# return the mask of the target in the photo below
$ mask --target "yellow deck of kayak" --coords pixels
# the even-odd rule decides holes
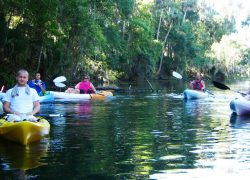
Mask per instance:
[[[102,100],[106,99],[106,97],[114,96],[113,95],[113,93],[109,91],[100,91],[99,93],[95,94],[91,94],[90,93],[91,99],[98,100]]]
[[[37,122],[24,121],[18,122],[9,122],[4,119],[0,119],[0,137],[9,140],[26,145],[33,142],[40,141],[44,136],[49,134],[50,129],[50,125],[48,121],[42,118]]]

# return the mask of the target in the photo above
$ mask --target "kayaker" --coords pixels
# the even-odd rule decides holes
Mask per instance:
[[[85,75],[82,81],[78,83],[75,87],[76,88],[68,88],[65,92],[69,93],[84,94],[91,94],[96,93],[96,90],[92,83],[89,80],[89,76]]]
[[[46,87],[45,83],[41,80],[41,75],[38,71],[35,75],[35,79],[29,81],[28,83],[29,87],[30,87],[36,90],[39,96],[43,96],[46,91]]]
[[[9,113],[11,114],[8,119],[9,120],[19,121],[24,119],[28,120],[35,121],[36,119],[33,115],[40,111],[40,107],[39,98],[37,93],[35,89],[31,88],[27,85],[29,75],[27,71],[23,69],[22,69],[20,70],[19,70],[16,77],[17,83],[13,88],[8,90],[6,93],[5,97],[3,99],[3,106],[4,112]]]
[[[204,91],[205,89],[205,83],[202,79],[202,75],[199,73],[197,73],[196,76],[195,81],[194,79],[191,83],[190,81],[190,88],[194,90]]]

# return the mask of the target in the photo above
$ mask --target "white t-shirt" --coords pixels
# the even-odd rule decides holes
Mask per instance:
[[[13,88],[8,90],[6,93],[6,95],[3,99],[3,101],[6,101],[10,103],[10,108],[13,112],[14,111],[25,114],[28,113],[32,112],[34,107],[34,102],[39,100],[38,94],[37,93],[35,89],[30,88],[30,93],[29,95],[25,93],[25,91],[26,87],[18,87],[18,89],[19,95],[14,97],[11,96],[11,93]]]

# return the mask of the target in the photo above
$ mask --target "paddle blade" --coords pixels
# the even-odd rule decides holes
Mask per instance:
[[[65,76],[60,76],[56,78],[52,81],[55,83],[59,83],[63,82],[67,80]]]
[[[227,86],[219,82],[215,81],[213,81],[213,85],[218,88],[224,90],[229,90],[231,89]]]
[[[55,86],[62,88],[66,86],[64,83],[58,82],[53,83],[55,84]]]
[[[183,78],[182,75],[181,75],[178,73],[174,71],[173,70],[172,74],[175,78],[182,79]]]

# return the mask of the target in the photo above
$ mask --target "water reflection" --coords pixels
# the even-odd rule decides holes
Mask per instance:
[[[13,169],[26,170],[39,167],[40,166],[48,164],[42,160],[46,157],[47,157],[47,153],[49,145],[48,139],[44,138],[42,142],[34,143],[31,144],[26,146],[21,145],[1,139],[0,142],[0,155],[2,163],[1,164],[3,170],[11,170]]]
[[[210,99],[184,101],[182,96],[183,86],[176,90],[176,84],[166,83],[166,92],[156,93],[155,92],[118,94],[115,98],[109,101],[102,101],[56,102],[52,104],[42,104],[42,113],[73,115],[69,117],[49,118],[51,126],[50,141],[50,147],[47,152],[47,156],[40,161],[48,164],[28,170],[29,174],[36,174],[41,179],[49,179],[53,177],[57,179],[148,179],[190,179],[194,178],[203,179],[217,177],[235,177],[249,172],[250,153],[250,139],[249,135],[250,127],[250,120],[237,117],[233,120],[230,116],[229,102],[234,96],[220,95],[220,91],[213,90],[214,95],[219,95]],[[10,166],[8,161],[4,157],[0,163]]]
[[[183,100],[184,107],[184,111],[187,116],[196,116],[197,118],[202,117],[206,112],[206,108],[205,110],[203,104],[202,106],[202,101],[205,101],[203,100]]]

